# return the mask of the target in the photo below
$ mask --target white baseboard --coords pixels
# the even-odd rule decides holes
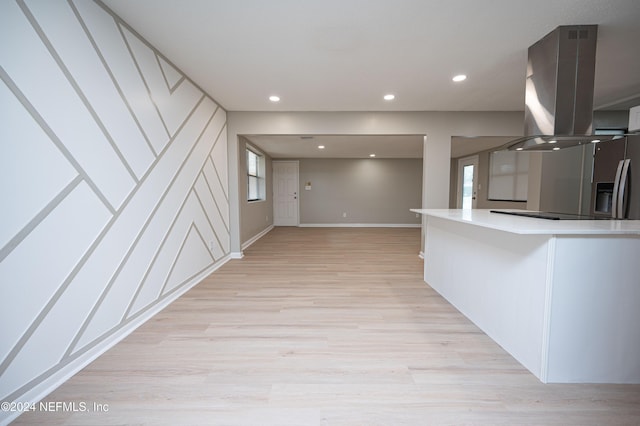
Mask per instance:
[[[274,228],[274,225],[271,225],[242,244],[241,249],[244,250],[250,246],[258,240],[269,232]]]
[[[218,262],[203,271],[166,298],[162,300],[112,334],[78,357],[24,393],[14,401],[37,407],[40,401],[97,358],[106,352],[166,307],[230,260],[231,255],[227,255]],[[23,412],[0,412],[0,426],[8,425]],[[5,418],[3,414],[9,414]]]
[[[379,223],[306,223],[304,224],[299,224],[299,227],[364,227],[387,228],[421,228],[422,224],[401,224]]]
[[[231,252],[229,256],[230,256],[230,259],[241,259],[245,256],[244,255],[242,251],[238,252]]]

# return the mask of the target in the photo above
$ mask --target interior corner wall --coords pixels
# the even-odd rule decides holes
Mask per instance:
[[[386,159],[382,158],[350,159],[299,159],[300,225],[355,224],[390,225],[419,225],[422,221],[409,209],[421,207],[422,187],[422,159]]]
[[[0,101],[3,119],[0,128],[0,198],[4,207],[0,239],[0,401],[36,401],[226,261],[230,252],[230,227],[226,112],[136,33],[100,3],[89,1],[28,1],[0,1]],[[0,412],[0,424],[16,413]]]
[[[250,142],[244,137],[240,136],[238,144],[238,165],[239,175],[238,175],[240,198],[240,208],[241,238],[242,246],[244,246],[269,228],[273,225],[273,205],[272,160],[270,156],[262,152],[259,152],[264,155],[265,165],[265,200],[255,201],[251,202],[247,201],[247,168],[245,152],[247,145],[251,146]]]

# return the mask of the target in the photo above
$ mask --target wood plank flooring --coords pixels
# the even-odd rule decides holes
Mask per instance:
[[[418,258],[420,229],[342,228],[276,228],[246,250],[244,259],[231,261],[52,393],[46,400],[108,404],[108,412],[58,413],[29,412],[20,417],[15,424],[114,425],[483,425],[640,425],[640,385],[544,385],[429,287],[422,279],[422,261]]]

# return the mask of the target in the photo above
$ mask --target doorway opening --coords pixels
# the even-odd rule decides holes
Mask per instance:
[[[477,198],[478,170],[479,160],[478,155],[462,158],[458,160],[458,185],[457,208],[464,209],[473,209],[477,208]]]
[[[298,194],[299,180],[299,161],[274,161],[272,162],[273,168],[273,203],[274,217],[273,215],[274,226],[299,226],[299,198]]]

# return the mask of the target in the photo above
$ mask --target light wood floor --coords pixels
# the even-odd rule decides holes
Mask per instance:
[[[48,401],[80,401],[109,405],[107,413],[25,413],[17,424],[115,425],[120,424],[223,425],[522,425],[640,425],[640,386],[616,385],[544,385],[423,282],[422,263],[418,257],[420,229],[362,229],[276,228],[245,251],[245,259],[231,261],[50,395]]]

